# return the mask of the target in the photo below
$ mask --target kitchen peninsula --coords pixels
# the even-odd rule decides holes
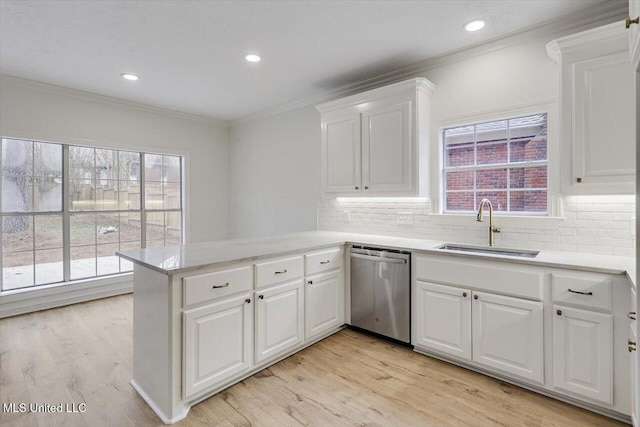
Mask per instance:
[[[352,245],[374,246],[411,252],[412,342],[415,350],[624,421],[630,418],[629,356],[626,347],[630,293],[634,292],[635,270],[632,258],[546,251],[542,251],[534,258],[472,253],[440,249],[444,242],[439,241],[334,232],[308,232],[253,239],[240,239],[119,252],[119,256],[134,262],[134,352],[132,385],[165,423],[173,423],[185,417],[192,405],[343,328],[350,320],[350,283],[349,250]],[[474,310],[493,321],[510,320],[504,313],[514,313],[513,321],[493,333],[469,314]],[[599,351],[587,362],[589,375],[574,361],[579,352],[590,347]],[[447,316],[451,307],[463,316],[442,319],[436,325],[428,319],[437,307],[444,307],[438,315]],[[558,340],[571,341],[573,351],[558,352]],[[571,336],[573,330],[587,326],[590,336]],[[457,330],[442,331],[443,325],[450,325]],[[533,344],[523,348],[518,340]],[[511,343],[501,336],[515,337]],[[508,306],[507,312],[493,309]]]

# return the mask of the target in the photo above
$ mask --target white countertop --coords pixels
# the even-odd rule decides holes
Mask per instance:
[[[522,258],[500,255],[444,251],[437,248],[446,242],[441,241],[362,234],[320,231],[318,232],[304,232],[257,238],[224,240],[191,244],[180,246],[173,246],[124,251],[116,253],[121,257],[165,274],[177,274],[217,265],[241,261],[248,261],[266,257],[274,257],[298,252],[319,249],[344,244],[352,244],[373,246],[461,257],[503,260],[523,264],[574,269],[614,274],[627,274],[635,285],[635,258],[627,257],[580,253],[552,251],[542,251],[534,258]]]

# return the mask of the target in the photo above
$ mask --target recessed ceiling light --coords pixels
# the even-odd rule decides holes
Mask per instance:
[[[486,21],[479,19],[477,20],[473,20],[468,22],[464,25],[464,29],[469,32],[472,32],[477,31],[481,29],[485,26],[486,22]]]
[[[245,59],[250,62],[259,62],[261,59],[262,58],[258,55],[254,54],[249,54],[245,56]]]
[[[139,77],[133,74],[129,73],[122,73],[121,76],[123,78],[130,81],[135,81],[139,79]]]

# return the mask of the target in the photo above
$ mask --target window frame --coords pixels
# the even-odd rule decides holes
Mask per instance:
[[[36,265],[35,260],[35,238],[32,245],[34,278],[33,285],[14,289],[4,289],[4,274],[0,274],[0,294],[31,291],[81,283],[111,281],[116,277],[131,275],[132,271],[98,274],[97,266],[95,276],[71,279],[71,235],[70,220],[72,215],[82,214],[117,213],[125,212],[140,213],[140,249],[145,249],[147,245],[146,225],[147,219],[147,212],[180,212],[180,244],[184,244],[187,240],[186,202],[187,190],[187,170],[188,154],[158,150],[151,150],[139,147],[113,146],[104,146],[81,142],[57,142],[19,136],[11,136],[1,135],[0,140],[7,139],[29,141],[33,143],[54,144],[62,146],[62,180],[61,211],[44,211],[4,212],[0,210],[0,237],[4,229],[2,218],[6,216],[27,216],[33,221],[39,215],[62,215],[63,280],[49,283],[37,284],[35,274]],[[83,147],[98,150],[107,150],[139,153],[140,159],[137,172],[137,178],[140,184],[140,209],[97,209],[91,210],[71,209],[72,199],[69,192],[71,177],[69,161],[69,147]],[[180,195],[179,208],[146,209],[145,177],[145,154],[176,157],[180,157]],[[0,243],[0,267],[3,254],[3,245]],[[2,189],[0,184],[0,201],[2,196]],[[162,242],[166,243],[166,234]],[[98,258],[96,254],[96,263]]]
[[[559,196],[555,182],[556,170],[558,162],[558,155],[555,140],[555,126],[556,104],[555,100],[550,100],[546,102],[536,103],[534,107],[519,106],[497,110],[489,114],[475,114],[459,120],[435,120],[434,128],[437,133],[437,191],[437,195],[432,201],[432,209],[433,213],[450,217],[463,217],[476,211],[446,210],[446,172],[487,170],[498,169],[508,169],[530,167],[546,166],[547,170],[547,208],[545,212],[525,211],[495,211],[494,215],[503,217],[544,219],[557,217],[562,209],[555,197]],[[521,162],[508,162],[510,158],[507,153],[507,162],[478,165],[476,163],[477,140],[474,136],[474,165],[446,167],[446,154],[444,132],[449,129],[467,126],[474,126],[486,123],[511,120],[541,114],[545,114],[547,118],[547,160],[540,160]],[[509,184],[506,189],[482,189],[483,192],[500,191],[506,191],[508,195],[511,189]],[[479,190],[474,186],[472,190],[474,194]],[[526,187],[516,191],[527,191]],[[511,144],[507,142],[508,152]],[[533,191],[545,191],[541,188]]]

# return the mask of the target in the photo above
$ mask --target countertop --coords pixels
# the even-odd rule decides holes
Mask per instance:
[[[165,274],[178,274],[218,265],[286,255],[297,252],[313,250],[344,244],[364,245],[451,256],[479,259],[497,259],[522,264],[573,269],[613,274],[626,274],[635,285],[635,258],[616,256],[543,250],[534,258],[519,258],[510,256],[446,251],[437,248],[446,242],[441,241],[363,234],[319,231],[317,232],[304,232],[258,238],[222,240],[184,245],[142,249],[116,252],[123,258]]]

